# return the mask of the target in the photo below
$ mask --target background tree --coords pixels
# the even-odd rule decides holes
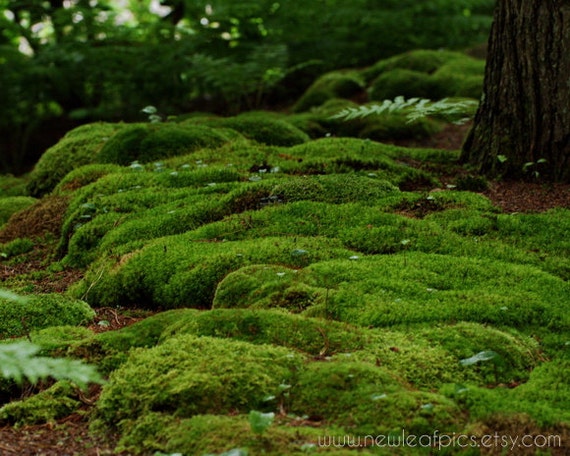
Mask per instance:
[[[570,2],[566,0],[502,0],[497,3],[490,37],[483,98],[475,118],[473,127],[464,145],[461,158],[463,162],[474,164],[479,171],[487,175],[520,178],[527,176],[538,177],[556,181],[570,181],[570,58]]]

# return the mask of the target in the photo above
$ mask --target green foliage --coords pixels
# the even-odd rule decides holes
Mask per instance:
[[[264,434],[267,430],[273,423],[275,416],[274,412],[264,413],[255,410],[251,410],[248,415],[248,419],[252,430],[255,434],[261,435]]]
[[[24,335],[35,329],[40,329],[52,326],[69,325],[79,325],[89,322],[96,313],[84,302],[70,298],[60,294],[45,294],[43,295],[34,295],[15,299],[11,296],[0,296],[0,336],[5,338]]]

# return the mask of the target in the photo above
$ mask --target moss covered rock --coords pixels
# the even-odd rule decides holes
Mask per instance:
[[[73,325],[80,325],[90,322],[96,313],[84,302],[67,297],[60,294],[46,294],[23,297],[16,300],[4,298],[0,299],[0,338],[6,338],[25,335],[33,330],[54,326]]]

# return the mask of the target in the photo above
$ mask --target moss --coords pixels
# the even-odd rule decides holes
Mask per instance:
[[[377,78],[381,74],[394,69],[404,69],[422,73],[431,74],[444,65],[459,60],[465,60],[465,55],[458,52],[439,50],[414,50],[382,60],[361,72],[366,81],[371,81]]]
[[[69,298],[59,294],[33,295],[21,300],[15,301],[4,299],[0,299],[0,332],[1,338],[5,338],[23,335],[31,331],[52,326],[73,325],[80,325],[88,322],[94,317],[95,313],[85,302]]]
[[[15,213],[19,211],[29,207],[37,201],[35,198],[23,196],[14,196],[10,197],[6,197],[0,198],[0,225],[6,223],[11,216]]]
[[[202,148],[214,148],[221,145],[229,139],[222,133],[205,126],[173,124],[136,124],[125,127],[108,141],[98,154],[98,161],[105,163],[112,163],[127,165],[135,161],[146,163],[172,156],[181,155]]]
[[[272,262],[285,264],[294,267],[301,267],[320,260],[336,257],[349,257],[351,253],[341,247],[339,243],[332,240],[315,238],[307,239],[270,238],[254,241],[232,242],[190,242],[188,235],[179,235],[170,237],[157,239],[138,252],[126,253],[120,258],[104,259],[105,263],[94,263],[86,277],[73,291],[80,297],[87,292],[87,300],[101,305],[130,304],[151,308],[170,308],[183,307],[210,308],[216,286],[228,273],[244,265],[263,262]]]
[[[273,118],[266,113],[258,113],[254,115],[250,114],[227,118],[220,118],[208,122],[208,125],[233,129],[241,133],[245,137],[267,145],[287,147],[307,142],[310,138],[307,134],[292,125],[285,120]]]
[[[392,257],[381,256],[364,258],[354,261],[321,262],[308,267],[306,272],[315,278],[303,280],[310,285],[323,287],[333,285],[334,289],[329,296],[327,309],[331,316],[339,320],[366,325],[382,326],[407,323],[435,321],[443,322],[456,321],[469,321],[521,328],[533,328],[548,327],[552,330],[567,328],[568,321],[562,305],[568,292],[567,284],[555,277],[532,267],[446,255],[429,255],[412,252],[406,252]]]
[[[77,340],[69,343],[69,355],[84,358],[89,362],[98,366],[98,370],[104,374],[108,374],[117,368],[128,359],[128,352],[133,348],[149,348],[156,345],[164,331],[171,325],[180,320],[189,320],[195,316],[195,310],[185,309],[162,312],[144,319],[138,322],[118,330],[107,331]]]
[[[45,152],[35,166],[30,175],[28,186],[28,192],[33,196],[42,196],[52,191],[63,177],[72,170],[78,167],[95,162],[98,152],[115,133],[125,127],[121,124],[94,123],[79,127],[71,131],[54,146]]]
[[[417,97],[431,99],[440,99],[444,96],[441,92],[439,86],[437,86],[427,73],[405,69],[397,68],[382,73],[371,85],[369,89],[369,96],[372,101],[381,101],[387,99],[393,99],[398,96],[402,96],[405,98],[412,98]]]
[[[368,341],[367,336],[358,328],[338,322],[307,318],[278,311],[230,309],[213,309],[215,310],[183,314],[162,332],[161,340],[166,340],[174,335],[183,334],[192,334],[198,336],[207,336],[240,340],[258,344],[270,344],[286,347],[301,352],[316,356],[329,356],[334,354],[362,349]]]
[[[27,192],[26,188],[28,179],[27,175],[17,177],[9,174],[2,174],[0,177],[0,198],[22,196],[26,196]]]
[[[428,173],[397,162],[393,157],[397,156],[398,152],[406,149],[383,144],[368,140],[349,138],[322,138],[305,144],[293,147],[288,150],[288,159],[278,164],[283,172],[293,174],[333,174],[338,173],[342,174],[357,171],[369,174],[376,178],[386,180],[395,185],[400,186],[419,181],[432,182],[432,178]]]
[[[137,454],[146,451],[160,451],[168,454],[177,453],[197,455],[214,454],[224,454],[241,449],[249,454],[262,454],[270,456],[278,456],[286,454],[329,453],[341,456],[351,456],[355,451],[332,446],[321,451],[318,446],[319,441],[324,443],[323,435],[335,435],[341,431],[336,429],[318,428],[302,425],[286,419],[279,419],[260,436],[253,434],[246,415],[223,416],[217,415],[198,415],[184,419],[177,419],[162,413],[148,413],[138,421],[130,432],[122,437],[117,450]],[[358,454],[389,454],[376,452],[372,453],[365,449],[361,449]]]
[[[416,53],[409,53],[380,62],[365,73],[369,77],[376,74],[369,87],[369,95],[371,100],[380,101],[387,99],[393,99],[398,96],[409,98],[417,97],[435,100],[447,97],[467,97],[477,99],[481,97],[482,90],[485,62],[457,53],[443,53],[438,56],[437,51],[420,51]]]
[[[22,238],[26,237],[31,238],[43,236],[47,234],[52,234],[55,238],[59,237],[64,216],[68,203],[68,197],[60,196],[45,197],[28,207],[13,215],[0,231],[0,242],[4,243],[18,238]]]
[[[18,238],[5,244],[0,246],[0,257],[6,259],[23,254],[30,252],[34,247],[34,242],[27,238]]]
[[[74,345],[88,339],[92,338],[94,334],[89,328],[74,326],[66,325],[68,326],[54,326],[39,330],[34,330],[30,332],[29,336],[33,343],[42,347],[42,350],[55,353],[65,351],[70,345]]]
[[[61,194],[72,193],[81,188],[96,181],[100,178],[108,174],[119,172],[121,168],[119,166],[110,164],[92,164],[88,165],[82,166],[68,173],[57,185],[54,190],[54,194]]]
[[[140,417],[153,411],[160,411],[181,418],[187,418],[200,414],[223,414],[233,411],[245,412],[263,407],[266,396],[279,394],[279,385],[291,382],[295,373],[301,366],[302,359],[283,348],[252,344],[238,341],[181,335],[169,339],[157,347],[132,351],[128,361],[110,376],[109,383],[105,385],[97,405],[97,418],[109,428],[118,428],[124,432]]]
[[[319,106],[331,99],[336,98],[349,98],[356,95],[362,91],[364,87],[364,82],[358,73],[353,71],[335,71],[323,75],[313,82],[313,83],[298,100],[293,108],[293,112],[302,112],[314,107]]]
[[[81,405],[77,397],[76,387],[65,381],[59,381],[49,388],[34,395],[26,399],[9,403],[0,408],[0,422],[15,425],[30,425],[48,423],[67,416]]]
[[[321,363],[312,363],[299,373],[299,377],[291,392],[291,412],[299,414],[303,414],[319,421],[323,420],[327,423],[341,425],[345,430],[358,435],[375,435],[401,431],[403,427],[407,432],[420,434],[438,429],[456,429],[461,427],[461,419],[458,408],[453,402],[441,395],[409,390],[401,384],[386,370],[372,364],[342,360]]]
[[[494,419],[507,423],[509,418],[523,413],[537,424],[537,428],[555,426],[562,423],[567,425],[570,420],[570,414],[568,410],[569,398],[567,385],[564,380],[569,374],[569,365],[567,360],[556,359],[550,362],[543,363],[534,369],[530,375],[528,381],[515,388],[501,388],[489,389],[467,385],[448,385],[441,389],[442,393],[454,399],[471,414],[473,421],[477,420],[490,421]]]

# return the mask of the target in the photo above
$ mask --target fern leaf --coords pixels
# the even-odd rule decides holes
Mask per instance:
[[[385,100],[380,104],[374,104],[352,108],[347,108],[332,116],[332,119],[340,119],[348,121],[355,119],[364,118],[373,115],[379,115],[399,113],[405,114],[408,122],[416,122],[425,117],[432,117],[458,124],[464,123],[473,117],[478,106],[478,102],[474,100],[451,100],[447,98],[434,102],[428,99],[418,98],[417,97],[406,100],[403,96],[399,96],[392,100]]]

